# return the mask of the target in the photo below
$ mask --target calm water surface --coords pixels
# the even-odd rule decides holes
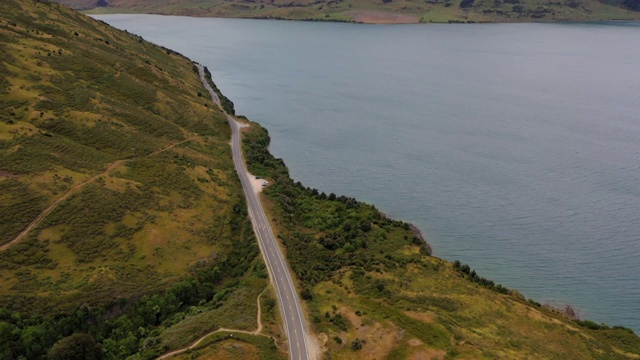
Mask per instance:
[[[527,24],[387,26],[169,17],[142,15],[98,16],[98,18],[177,51],[208,66],[221,90],[235,102],[237,111],[266,126],[272,135],[272,152],[286,161],[294,178],[323,191],[349,195],[374,204],[388,215],[415,223],[425,232],[438,257],[470,263],[481,275],[520,290],[525,296],[557,305],[572,304],[584,318],[628,326],[640,333],[640,59],[640,27],[636,24]]]

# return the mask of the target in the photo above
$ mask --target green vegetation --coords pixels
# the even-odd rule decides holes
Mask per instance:
[[[94,350],[107,359],[123,359],[135,354],[135,359],[151,359],[171,349],[185,346],[219,326],[238,326],[242,328],[255,327],[255,296],[266,285],[266,281],[254,275],[224,285],[224,279],[230,275],[218,269],[228,269],[232,272],[241,270],[231,264],[223,263],[218,267],[197,268],[195,278],[174,284],[163,293],[143,297],[134,302],[123,299],[108,308],[83,305],[74,311],[54,316],[31,316],[2,309],[0,313],[0,359],[36,359],[48,355],[50,359],[70,351],[67,343],[82,333],[88,345],[98,341],[92,348],[100,347],[102,351]],[[192,319],[205,317],[207,322],[198,322],[194,325]],[[238,245],[247,247],[245,242]]]
[[[640,339],[629,329],[599,325],[589,321],[574,321],[562,315],[560,311],[526,300],[517,292],[480,276],[468,266],[457,261],[452,263],[430,256],[429,248],[409,224],[387,218],[372,206],[348,197],[322,193],[292,181],[282,160],[274,158],[268,151],[269,137],[266,130],[253,122],[244,139],[244,150],[251,172],[268,179],[271,185],[263,192],[280,240],[286,248],[289,261],[300,282],[301,296],[307,302],[311,322],[332,359],[389,358],[450,358],[625,359],[640,356]]]
[[[0,251],[0,359],[149,359],[173,349],[184,347],[194,340],[221,327],[254,330],[257,325],[257,297],[268,285],[268,277],[255,240],[228,145],[230,131],[226,118],[208,97],[192,62],[174,51],[152,44],[49,1],[3,0],[0,4],[0,186],[0,245],[8,246]],[[279,351],[267,337],[246,335],[242,341],[267,358],[281,358]],[[23,238],[16,237],[31,224],[35,225]],[[204,347],[210,354],[227,350]],[[221,96],[229,110],[233,104]]]
[[[110,0],[98,2],[94,0],[56,0],[77,9],[87,10],[93,13],[119,13],[128,12],[179,15],[248,18],[289,19],[315,21],[340,21],[374,23],[440,23],[453,22],[457,23],[492,22],[553,21],[561,20],[582,21],[613,20],[640,20],[640,2],[636,0],[566,0],[558,1],[536,0],[343,0],[320,0],[316,1],[298,0],[200,0],[196,1],[144,0]]]
[[[225,111],[226,112],[231,115],[235,115],[235,111],[233,102],[228,98],[218,89],[216,85],[212,80],[212,76],[210,72],[205,65],[204,70],[208,83],[214,91],[220,100],[221,104],[220,104]]]

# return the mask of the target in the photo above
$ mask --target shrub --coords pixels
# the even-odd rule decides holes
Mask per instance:
[[[351,346],[352,350],[357,351],[362,349],[363,345],[363,340],[361,340],[358,338],[356,338],[353,342],[352,340]]]

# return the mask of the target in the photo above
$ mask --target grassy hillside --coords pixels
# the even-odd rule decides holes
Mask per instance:
[[[571,320],[559,311],[544,307],[532,300],[526,300],[517,291],[508,289],[480,276],[466,265],[448,262],[429,255],[429,248],[409,224],[387,218],[373,206],[361,203],[352,198],[322,193],[292,181],[282,161],[274,158],[268,152],[269,137],[265,130],[255,123],[245,135],[245,151],[252,173],[268,178],[272,185],[265,192],[265,197],[292,267],[300,280],[301,294],[308,307],[311,321],[327,352],[326,359],[441,359],[445,358],[482,359],[635,359],[640,357],[640,338],[628,329],[597,324],[587,320]]]
[[[463,22],[507,22],[569,20],[576,21],[640,19],[640,0],[449,0],[205,0],[173,1],[169,0],[57,0],[72,7],[98,13],[128,12],[221,17],[298,19],[328,21],[353,21],[371,23]]]
[[[181,55],[115,29],[53,2],[26,0],[3,0],[0,4],[0,220],[0,359],[42,359],[62,339],[61,358],[69,358],[64,346],[78,342],[98,341],[108,359],[122,359],[134,354],[146,358],[183,346],[220,326],[244,330],[256,329],[257,297],[269,283],[247,215],[239,181],[233,167],[229,144],[230,130],[224,116],[206,95],[193,63]],[[263,338],[246,344],[249,350],[281,357],[273,346],[264,349]],[[78,332],[90,334],[90,339],[69,337]],[[273,312],[269,321],[276,322]]]
[[[3,13],[0,61],[4,73],[0,133],[0,192],[3,198],[0,216],[4,219],[0,233],[0,245],[10,242],[49,205],[70,192],[70,196],[59,204],[20,241],[0,254],[1,280],[0,293],[14,304],[16,296],[58,298],[65,303],[77,297],[87,303],[83,288],[92,287],[91,294],[105,292],[116,298],[158,288],[186,274],[198,261],[208,262],[215,253],[222,252],[243,233],[229,222],[235,217],[234,208],[242,204],[227,145],[229,134],[225,119],[209,100],[197,95],[204,91],[188,60],[133,36],[96,23],[79,14],[42,4],[5,1],[0,5]]]

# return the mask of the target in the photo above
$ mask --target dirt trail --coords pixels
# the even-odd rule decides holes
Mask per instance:
[[[156,358],[156,360],[161,360],[169,358],[186,352],[195,348],[208,337],[219,332],[237,333],[241,333],[249,335],[256,335],[271,338],[270,336],[263,334],[253,332],[249,331],[239,330],[233,329],[221,328],[217,330],[207,334],[202,337],[195,342],[191,345],[185,348],[173,351]],[[275,344],[275,339],[273,339],[273,340]]]
[[[261,333],[263,328],[261,318],[261,309],[260,298],[262,294],[266,289],[265,287],[265,290],[258,295],[257,300],[257,307],[258,311],[257,316],[257,328],[254,332],[254,334],[258,334]]]
[[[240,333],[255,336],[261,336],[273,339],[276,346],[282,351],[283,351],[278,345],[276,339],[268,335],[262,333],[263,327],[261,319],[261,310],[260,297],[268,288],[267,286],[257,297],[257,326],[256,330],[252,331],[234,329],[224,328],[220,328],[203,336],[192,344],[185,348],[176,350],[163,355],[157,358],[156,360],[160,360],[169,358],[176,355],[186,352],[195,348],[201,343],[208,337],[214,334],[221,332],[236,333]]]
[[[36,226],[40,223],[42,219],[48,215],[54,208],[79,190],[84,186],[96,180],[96,179],[109,173],[115,168],[128,161],[135,159],[140,157],[134,157],[134,158],[118,160],[112,163],[102,172],[74,186],[50,205],[44,210],[19,234],[12,240],[0,246],[0,252],[4,251],[17,243],[21,240]],[[188,141],[194,140],[197,136],[195,136],[170,145],[143,156],[143,157],[156,155]]]

